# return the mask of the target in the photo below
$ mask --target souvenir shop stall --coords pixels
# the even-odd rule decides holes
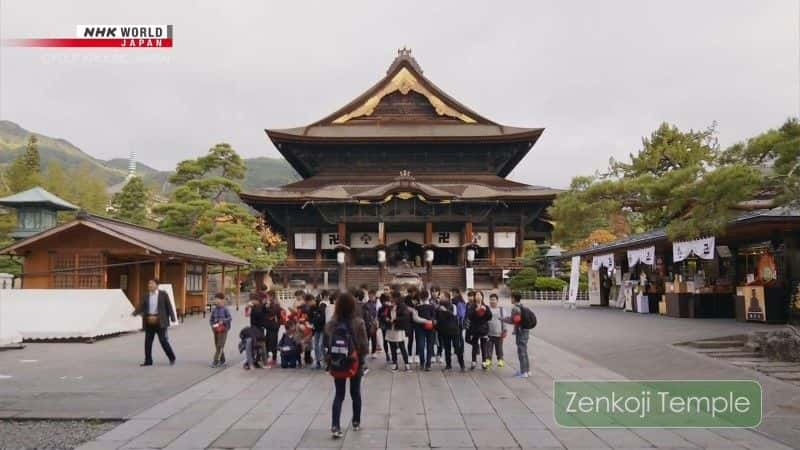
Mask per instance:
[[[734,318],[734,287],[733,283],[734,271],[731,250],[726,246],[715,247],[715,236],[699,239],[673,243],[671,270],[667,277],[665,293],[662,298],[664,304],[662,308],[668,316],[692,318]]]
[[[654,313],[681,318],[733,318],[737,320],[785,324],[793,313],[797,317],[800,306],[800,210],[783,207],[746,213],[730,222],[724,233],[699,239],[670,242],[664,230],[656,230],[574,252],[564,253],[565,257],[582,256],[591,262],[588,273],[590,305],[614,307],[640,313]]]
[[[785,243],[776,243],[772,240],[744,245],[738,249],[736,260],[737,271],[740,275],[736,281],[735,316],[737,320],[776,323],[784,323],[788,318],[789,311],[787,307],[786,296],[788,286],[786,274],[777,268],[785,265],[784,261],[787,251]],[[794,297],[795,292],[790,292],[790,297]]]

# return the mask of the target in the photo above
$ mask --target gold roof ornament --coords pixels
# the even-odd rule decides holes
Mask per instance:
[[[416,92],[424,96],[428,100],[435,110],[438,115],[452,117],[460,120],[465,123],[476,123],[476,120],[464,113],[453,108],[446,103],[427,89],[413,73],[404,66],[391,79],[384,87],[352,111],[340,116],[332,122],[336,124],[343,124],[354,118],[371,115],[382,99],[387,95],[398,91],[405,96],[412,91]],[[398,50],[398,58],[410,58],[411,50],[404,48]]]

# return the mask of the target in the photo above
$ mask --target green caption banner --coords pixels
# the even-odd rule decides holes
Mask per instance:
[[[735,381],[710,380],[672,381],[554,381],[554,414],[556,423],[564,427],[717,427],[733,428],[755,427],[760,424],[762,415],[762,389],[758,382],[749,380]]]

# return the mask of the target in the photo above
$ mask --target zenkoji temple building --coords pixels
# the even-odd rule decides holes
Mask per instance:
[[[268,223],[288,240],[288,259],[272,272],[277,281],[303,280],[312,285],[367,286],[375,287],[389,283],[400,272],[417,272],[425,282],[443,287],[466,287],[468,276],[477,285],[499,283],[504,269],[518,268],[524,240],[545,240],[552,227],[542,218],[558,190],[524,184],[505,179],[538,140],[544,129],[510,127],[493,122],[460,103],[428,80],[408,49],[402,49],[383,78],[357,98],[323,119],[303,127],[265,130],[276,147],[303,179],[278,188],[266,188],[240,194],[243,201],[264,214]]]

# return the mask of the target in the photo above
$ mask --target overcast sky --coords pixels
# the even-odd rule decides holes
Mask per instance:
[[[721,144],[727,145],[782,123],[799,112],[798,0],[640,1],[522,1],[518,2],[418,1],[391,2],[319,1],[76,1],[0,0],[0,35],[4,38],[41,37],[74,37],[76,24],[174,24],[175,48],[161,50],[0,48],[0,119],[11,120],[30,130],[66,139],[97,158],[126,157],[133,149],[140,161],[160,169],[171,169],[179,160],[200,155],[217,142],[227,141],[244,156],[279,156],[262,129],[305,125],[330,113],[367,89],[384,74],[400,46],[408,45],[429,79],[477,112],[505,125],[546,128],[542,138],[509,178],[529,183],[565,188],[572,176],[606,168],[609,157],[622,158],[639,148],[641,140],[665,120],[683,128],[703,128],[717,120]]]

